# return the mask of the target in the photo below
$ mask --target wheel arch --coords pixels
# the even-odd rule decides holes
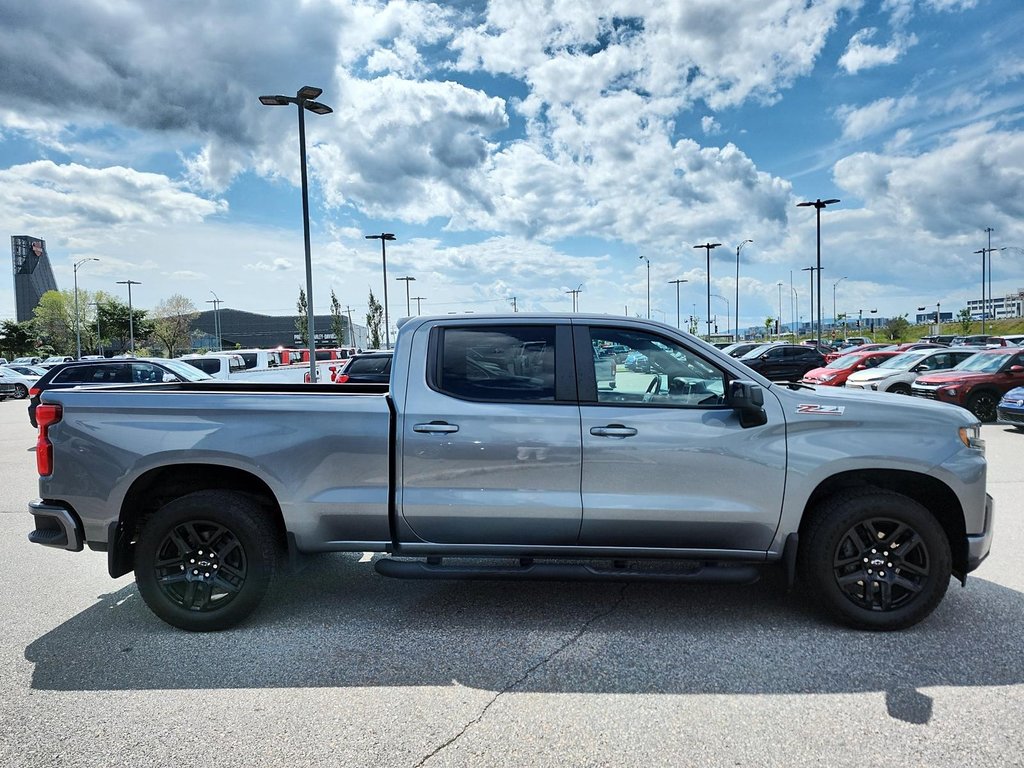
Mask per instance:
[[[219,465],[198,464],[179,464],[151,469],[138,477],[132,484],[124,497],[117,522],[111,525],[108,546],[108,569],[111,576],[116,578],[133,570],[134,543],[142,526],[149,517],[168,502],[196,491],[217,490],[237,492],[256,502],[272,522],[278,543],[282,548],[287,545],[286,529],[280,505],[269,486],[258,476],[241,469]]]
[[[933,515],[943,528],[949,541],[953,564],[953,574],[962,581],[966,578],[968,563],[967,543],[963,509],[958,497],[946,484],[928,475],[905,470],[872,469],[868,470],[853,470],[837,474],[822,481],[809,497],[801,520],[800,531],[802,535],[814,509],[824,500],[850,489],[877,488],[899,493],[921,504]]]

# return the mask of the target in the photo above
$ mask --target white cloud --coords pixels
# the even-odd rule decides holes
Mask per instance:
[[[702,130],[705,135],[713,135],[721,132],[721,126],[713,116],[704,116],[701,120],[701,124]]]
[[[289,260],[284,258],[277,258],[268,263],[263,261],[252,263],[244,264],[243,268],[247,270],[271,272],[275,272],[290,271],[296,268],[294,264]]]
[[[845,140],[858,140],[887,130],[895,125],[906,115],[918,107],[918,99],[912,95],[897,99],[889,97],[877,100],[863,107],[856,108],[845,105],[839,107],[835,114],[842,124],[842,135]]]
[[[908,49],[917,43],[916,35],[895,35],[889,44],[884,46],[876,46],[868,43],[877,33],[877,28],[864,28],[855,33],[849,42],[847,49],[838,61],[840,67],[850,74],[855,74],[859,71],[885,65],[891,65],[898,61]]]

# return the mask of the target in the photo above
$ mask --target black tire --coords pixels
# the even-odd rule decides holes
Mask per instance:
[[[929,616],[942,599],[949,584],[952,565],[949,541],[943,528],[928,510],[912,499],[891,491],[871,488],[846,492],[819,505],[801,533],[798,556],[798,574],[813,596],[834,619],[858,629],[881,631],[899,630],[914,625]]]
[[[15,387],[14,398],[19,400],[24,399],[28,396],[28,388],[26,385],[19,383],[15,383]]]
[[[138,538],[135,551],[135,575],[140,594],[147,605],[157,616],[173,626],[190,631],[215,631],[229,628],[244,620],[260,603],[274,575],[278,555],[273,525],[256,503],[241,494],[216,489],[195,492],[169,502],[147,520]]]
[[[905,395],[911,395],[911,390],[910,386],[904,383],[898,383],[893,385],[886,390],[887,392],[896,394]]]
[[[995,421],[997,416],[997,406],[1000,398],[994,393],[986,391],[982,391],[972,394],[967,401],[967,407],[982,423],[990,423]]]

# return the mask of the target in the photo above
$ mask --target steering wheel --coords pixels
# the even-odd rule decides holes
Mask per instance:
[[[660,393],[661,387],[661,377],[657,375],[654,376],[649,384],[643,397],[643,402],[648,402],[656,395]]]

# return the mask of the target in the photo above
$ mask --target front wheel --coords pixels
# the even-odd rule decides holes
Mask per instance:
[[[911,391],[910,387],[906,384],[902,383],[897,383],[888,388],[887,392],[896,394],[905,395],[910,395]]]
[[[15,399],[25,399],[28,395],[28,389],[26,385],[20,383],[16,383],[14,395]]]
[[[138,537],[135,554],[135,577],[141,596],[151,610],[168,624],[190,631],[214,631],[228,628],[242,621],[258,606],[272,580],[277,560],[276,540],[272,525],[258,505],[243,495],[228,491],[206,490],[192,493],[174,500],[162,507],[147,521]]]
[[[801,535],[798,557],[799,575],[819,603],[836,619],[858,629],[888,631],[901,629],[914,625],[930,615],[943,597],[949,584],[952,566],[950,547],[945,531],[931,513],[916,501],[897,493],[880,489],[866,489],[828,500],[816,509]]]
[[[967,407],[981,422],[988,423],[995,421],[997,414],[998,399],[994,393],[982,391],[974,394],[967,400]]]

